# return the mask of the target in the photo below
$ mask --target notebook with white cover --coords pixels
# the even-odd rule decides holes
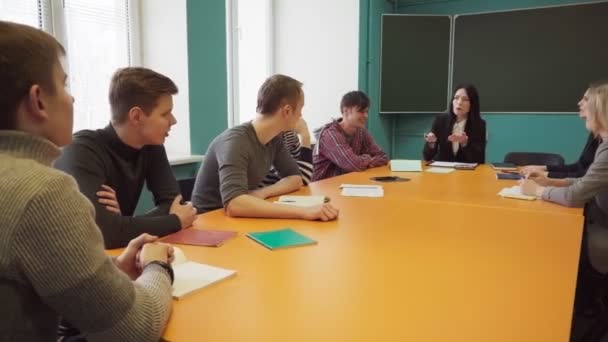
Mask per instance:
[[[175,278],[173,285],[172,294],[173,298],[178,300],[191,293],[236,274],[237,271],[225,269],[191,261],[188,261],[182,250],[173,246],[174,250],[175,258],[172,264]]]
[[[422,172],[421,160],[409,160],[399,159],[391,160],[389,165],[392,172]]]

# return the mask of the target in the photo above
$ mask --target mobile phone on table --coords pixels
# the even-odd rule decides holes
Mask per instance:
[[[372,177],[369,179],[381,182],[398,182],[409,181],[409,179],[407,178],[403,178],[396,176],[379,176],[375,177]]]

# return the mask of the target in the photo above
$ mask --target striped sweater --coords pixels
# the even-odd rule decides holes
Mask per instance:
[[[46,139],[16,131],[0,131],[0,209],[0,318],[0,341],[56,341],[58,318],[63,317],[84,333],[89,341],[157,341],[162,333],[171,309],[171,284],[167,272],[159,265],[149,265],[135,282],[116,267],[112,259],[105,255],[101,233],[96,225],[93,207],[81,193],[72,177],[49,166],[59,156],[60,150]]]
[[[361,171],[370,168],[388,164],[388,157],[384,151],[377,145],[372,137],[366,129],[362,128],[357,129],[355,133],[349,136],[340,126],[341,118],[323,127],[318,135],[317,143],[313,155],[313,166],[314,170],[312,180],[315,181],[340,175],[346,173],[357,171]]]
[[[312,161],[312,149],[302,146],[301,145],[297,133],[294,131],[288,131],[283,134],[283,142],[285,147],[296,161],[298,165],[302,179],[304,185],[308,185],[311,180],[313,168]],[[276,183],[282,178],[278,171],[273,166],[262,181],[260,187],[271,185]]]

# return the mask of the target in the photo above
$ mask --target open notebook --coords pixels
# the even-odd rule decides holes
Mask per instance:
[[[533,196],[527,195],[522,194],[521,187],[518,185],[507,188],[504,188],[497,194],[505,198],[519,199],[526,200],[535,200],[537,196]]]
[[[175,278],[173,284],[172,295],[174,299],[180,299],[189,294],[236,274],[236,271],[212,266],[188,260],[182,250],[174,246],[174,250],[175,258],[172,264]]]
[[[324,203],[329,202],[329,198],[325,196],[317,195],[312,195],[308,196],[304,195],[284,195],[277,198],[279,199],[273,203],[281,204],[297,206],[302,207],[308,207],[313,206],[320,205]]]

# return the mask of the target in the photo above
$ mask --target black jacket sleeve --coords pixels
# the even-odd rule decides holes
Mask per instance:
[[[432,125],[431,132],[437,137],[437,141],[432,148],[429,143],[425,141],[423,151],[423,159],[427,161],[434,160],[436,156],[439,149],[440,140],[439,140],[441,135],[443,134],[441,124],[442,126],[443,116],[439,115],[435,117]]]
[[[585,175],[587,170],[593,161],[595,156],[596,151],[599,145],[599,139],[595,138],[592,133],[591,133],[576,163],[559,166],[547,166],[548,176],[550,178],[579,178]]]
[[[101,185],[106,183],[107,179],[106,175],[107,171],[100,151],[85,144],[74,143],[65,147],[60,158],[55,162],[55,167],[72,175],[76,180],[80,190],[93,204],[96,214],[96,222],[102,232],[105,244],[105,248],[109,249],[123,247],[127,245],[129,241],[142,234],[147,233],[158,236],[163,236],[177,231],[182,227],[177,215],[149,216],[122,216],[108,211],[103,204],[99,203],[96,193],[101,190]]]

